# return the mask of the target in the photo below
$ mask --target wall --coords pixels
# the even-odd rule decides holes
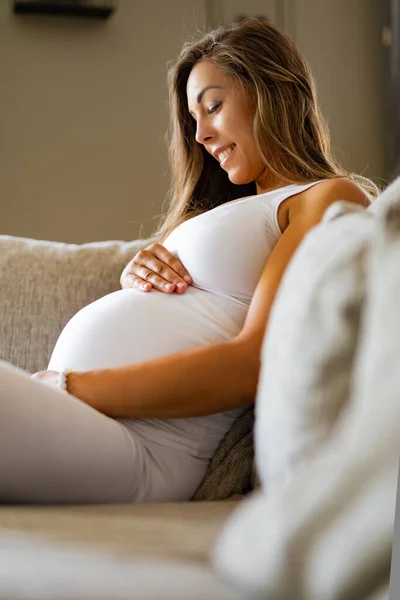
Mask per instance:
[[[385,138],[384,105],[386,80],[383,67],[382,22],[383,15],[381,11],[384,0],[292,0],[293,12],[291,30],[300,48],[308,60],[316,80],[322,109],[331,129],[333,146],[339,158],[351,169],[381,183],[380,179],[388,177]]]
[[[36,17],[13,16],[9,3],[2,0],[0,4],[0,79],[2,83],[0,101],[0,233],[5,234],[78,243],[86,241],[114,239],[133,239],[150,234],[156,223],[155,216],[160,213],[168,185],[167,147],[164,138],[168,126],[166,76],[167,62],[176,57],[186,36],[205,26],[204,0],[190,0],[120,1],[115,17],[103,22]]]

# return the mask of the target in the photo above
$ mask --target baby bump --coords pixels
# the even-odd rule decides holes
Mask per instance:
[[[81,310],[68,322],[57,341],[48,368],[56,370],[67,367],[77,370],[87,370],[99,368],[109,368],[147,360],[193,348],[198,346],[230,339],[239,331],[244,321],[246,311],[235,303],[230,303],[219,298],[211,298],[209,293],[190,286],[183,295],[171,294],[164,294],[155,290],[145,293],[131,289],[114,292],[92,303]]]

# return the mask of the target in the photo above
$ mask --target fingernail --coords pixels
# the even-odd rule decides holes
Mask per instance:
[[[177,283],[177,288],[180,289],[186,289],[187,285],[185,283],[181,282]]]
[[[173,289],[174,285],[175,284],[168,283],[163,286],[167,289]]]
[[[191,280],[190,276],[186,275],[185,274],[184,279],[188,284],[189,282],[190,284]]]

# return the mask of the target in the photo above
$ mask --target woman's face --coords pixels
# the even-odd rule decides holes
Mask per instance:
[[[257,186],[257,193],[265,192],[271,184],[271,179],[265,171],[265,166],[257,150],[252,127],[252,117],[250,103],[244,92],[237,83],[228,78],[215,66],[209,62],[204,61],[197,63],[192,69],[187,84],[188,109],[196,122],[196,139],[199,144],[203,144],[205,148],[219,163],[221,168],[226,171],[231,182],[235,184],[245,184],[255,181]]]

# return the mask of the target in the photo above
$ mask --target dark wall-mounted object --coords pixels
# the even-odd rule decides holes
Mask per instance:
[[[94,19],[107,19],[114,13],[116,6],[116,2],[111,0],[104,1],[98,0],[13,0],[13,11],[15,14],[36,15],[75,17],[89,18]]]

